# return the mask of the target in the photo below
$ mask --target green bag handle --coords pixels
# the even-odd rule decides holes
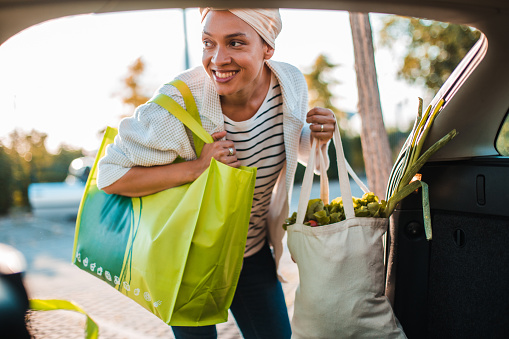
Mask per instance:
[[[177,79],[169,83],[175,87],[179,90],[183,97],[187,112],[201,125],[201,121],[196,103],[192,94],[189,88],[185,82],[181,80]],[[200,155],[204,144],[204,141],[201,139],[193,132],[193,139],[196,151],[198,156]]]
[[[198,110],[195,101],[189,88],[182,80],[177,79],[169,83],[171,85],[177,88],[183,96],[183,97],[187,111],[192,116],[194,117],[196,121],[200,122],[200,120]]]
[[[205,130],[202,126],[197,107],[191,92],[187,85],[182,80],[175,80],[169,83],[178,89],[182,95],[187,109],[187,111],[182,108],[175,100],[164,94],[159,94],[149,102],[155,103],[164,108],[178,119],[187,127],[192,131],[195,148],[198,157],[200,156],[204,143],[210,143],[214,142],[213,138]]]
[[[99,336],[99,330],[97,324],[90,317],[80,306],[75,303],[71,301],[63,300],[54,300],[30,299],[30,308],[35,311],[67,310],[81,313],[86,316],[85,333],[85,339],[97,339]]]

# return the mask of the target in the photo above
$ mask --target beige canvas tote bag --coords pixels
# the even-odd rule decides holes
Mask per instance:
[[[292,338],[326,338],[330,339],[347,338],[407,338],[395,317],[391,306],[384,292],[385,275],[383,237],[388,225],[388,218],[355,217],[347,166],[337,123],[333,138],[337,156],[338,172],[346,219],[340,222],[323,226],[313,227],[303,224],[311,189],[316,158],[318,143],[314,142],[304,177],[295,224],[288,226],[288,246],[291,254],[298,266],[300,282],[296,292],[292,325]],[[329,199],[323,191],[328,189],[328,181],[322,179],[327,176],[324,167],[320,166],[322,181],[322,199]]]

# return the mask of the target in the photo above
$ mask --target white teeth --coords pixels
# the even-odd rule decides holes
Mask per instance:
[[[227,78],[232,76],[236,73],[234,72],[222,72],[216,71],[215,74],[217,78]]]

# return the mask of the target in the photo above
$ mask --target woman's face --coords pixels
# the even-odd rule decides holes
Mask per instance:
[[[275,50],[267,45],[252,27],[229,11],[211,11],[206,17],[203,28],[202,39],[204,45],[202,63],[209,76],[212,80],[219,95],[226,96],[248,94],[260,86],[264,67],[264,61],[271,58]]]

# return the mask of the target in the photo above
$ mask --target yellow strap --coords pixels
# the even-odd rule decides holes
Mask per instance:
[[[168,84],[172,85],[178,89],[182,95],[184,100],[187,112],[193,116],[197,121],[201,123],[201,122],[196,104],[191,92],[188,86],[181,80],[177,79],[173,81]]]
[[[168,96],[163,94],[159,94],[151,101],[161,106],[167,110],[181,121],[185,125],[195,134],[202,140],[207,143],[211,143],[214,141],[211,135],[207,133],[203,127],[186,111],[174,100]]]
[[[62,310],[66,310],[75,311],[84,314],[86,317],[85,338],[90,339],[97,339],[99,331],[97,324],[93,321],[83,309],[74,303],[70,301],[64,300],[52,300],[30,299],[30,309],[37,311]]]
[[[201,126],[201,121],[197,107],[192,93],[186,83],[182,80],[176,79],[168,84],[175,87],[179,90],[183,97],[187,113],[188,112]],[[199,158],[204,145],[204,141],[200,138],[193,132],[193,140],[196,153]]]
[[[201,121],[199,114],[194,98],[188,86],[181,80],[176,79],[168,84],[177,88],[182,95],[187,110],[185,110],[174,100],[168,96],[161,94],[157,95],[151,102],[158,104],[176,117],[186,126],[192,131],[195,150],[198,157],[200,156],[204,143],[211,143],[215,140],[202,128]]]

